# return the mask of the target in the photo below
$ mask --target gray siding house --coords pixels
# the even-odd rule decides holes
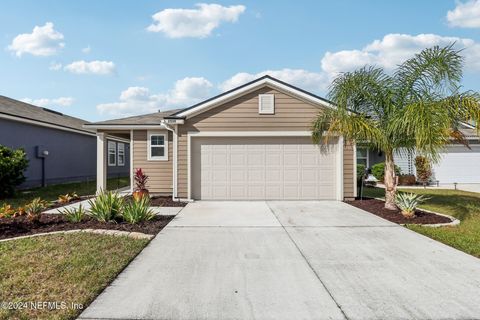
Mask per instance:
[[[96,135],[93,130],[82,128],[87,121],[69,116],[49,109],[35,106],[0,95],[0,144],[12,148],[22,148],[26,151],[29,162],[29,166],[25,173],[26,181],[19,187],[28,188],[61,183],[88,181],[95,181],[96,175]],[[130,166],[130,148],[129,141],[119,138],[107,137],[105,154],[108,154],[108,160],[107,173],[109,177],[129,176]]]

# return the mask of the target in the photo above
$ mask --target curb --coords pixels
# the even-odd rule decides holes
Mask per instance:
[[[117,230],[101,229],[73,229],[75,230],[57,231],[28,235],[9,238],[0,240],[0,243],[15,240],[24,239],[42,236],[60,234],[79,233],[83,232],[84,233],[88,233],[108,235],[115,236],[125,236],[134,239],[146,239],[151,240],[155,235],[146,234],[138,232],[133,232]]]

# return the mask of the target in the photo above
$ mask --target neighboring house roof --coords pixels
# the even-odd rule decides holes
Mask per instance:
[[[333,103],[319,96],[299,88],[267,75],[265,75],[252,81],[191,106],[186,108],[166,111],[143,115],[105,121],[88,124],[84,127],[96,128],[139,127],[158,126],[163,119],[183,119],[195,115],[231,100],[266,85],[291,94],[308,101],[314,104],[333,108],[335,107]]]
[[[49,109],[36,106],[0,95],[0,118],[29,123],[31,124],[45,126],[58,129],[77,132],[78,133],[91,135],[95,133],[95,131],[84,128],[83,125],[89,122],[85,121],[85,120],[69,116]]]

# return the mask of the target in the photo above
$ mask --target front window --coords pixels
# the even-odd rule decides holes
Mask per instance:
[[[112,141],[108,141],[108,165],[111,166],[115,166],[116,164],[116,143]]]
[[[364,147],[357,147],[356,153],[357,157],[357,164],[361,164],[365,166],[365,168],[367,168],[369,167],[368,154],[368,149]]]
[[[118,162],[117,160],[118,166],[124,166],[125,164],[125,144],[123,143],[118,143]]]
[[[149,135],[149,152],[148,159],[151,160],[168,160],[168,147],[167,134],[165,133],[152,133],[150,134]]]

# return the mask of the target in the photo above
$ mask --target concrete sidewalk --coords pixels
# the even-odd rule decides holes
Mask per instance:
[[[79,319],[480,319],[480,260],[341,202],[328,201],[228,202],[214,202],[200,201],[188,205],[81,315]]]

